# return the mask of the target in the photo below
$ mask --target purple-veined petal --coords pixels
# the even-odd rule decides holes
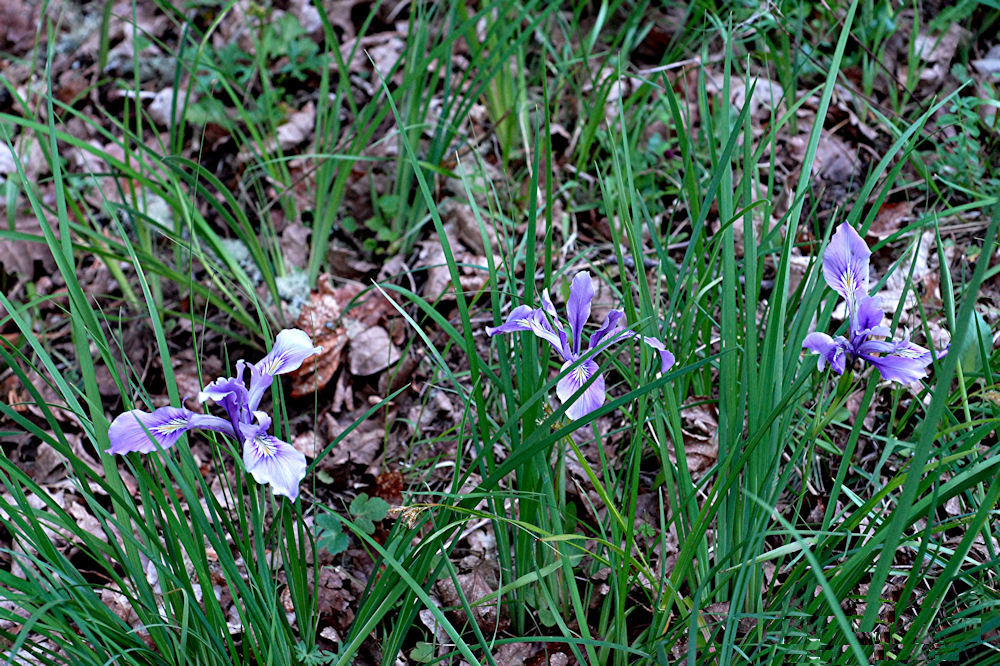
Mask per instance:
[[[843,374],[846,367],[846,349],[849,341],[839,335],[836,339],[822,332],[812,332],[805,337],[802,346],[820,355],[816,364],[820,371],[828,362],[836,373]]]
[[[850,224],[845,222],[838,227],[823,254],[823,272],[828,285],[848,301],[848,308],[852,318],[857,309],[856,295],[857,290],[867,293],[869,281],[869,260],[871,253],[866,244]]]
[[[866,356],[874,354],[889,354],[895,352],[899,343],[891,340],[880,340],[864,339],[858,344],[853,346],[852,352],[860,356]]]
[[[666,372],[675,362],[675,357],[670,351],[666,349],[663,343],[658,339],[646,336],[640,336],[643,342],[657,351],[660,356],[661,362],[661,372]]]
[[[486,327],[486,333],[490,336],[515,332],[522,332],[529,331],[550,343],[555,350],[566,360],[568,360],[565,350],[564,334],[560,335],[553,331],[540,309],[533,309],[526,305],[522,305],[513,309],[504,323],[496,327]]]
[[[241,431],[244,435],[243,456],[245,468],[258,483],[271,485],[275,495],[283,495],[294,501],[298,496],[300,483],[305,476],[307,466],[305,456],[289,444],[273,436],[269,435],[266,431],[271,422],[270,418],[257,412],[259,424],[241,424]]]
[[[506,321],[498,326],[486,326],[486,335],[492,337],[501,333],[516,333],[519,331],[534,331],[534,328],[537,324],[537,310],[526,305],[519,305],[510,312]]]
[[[591,335],[589,342],[589,348],[593,349],[607,336],[617,331],[625,317],[624,312],[618,309],[611,309],[608,313],[602,325],[596,332]]]
[[[241,360],[236,363],[237,372],[235,377],[219,378],[210,383],[199,392],[198,397],[199,402],[203,403],[208,400],[212,400],[218,403],[226,412],[231,422],[235,424],[250,421],[250,410],[246,409],[248,398],[247,389],[242,379],[245,363]]]
[[[306,359],[323,351],[321,347],[313,346],[308,334],[300,329],[284,329],[277,334],[271,351],[254,366],[259,373],[273,376],[293,371],[299,368]]]
[[[604,349],[624,339],[636,339],[656,350],[660,357],[661,363],[661,372],[666,372],[675,362],[675,357],[670,351],[666,350],[664,343],[656,338],[642,335],[630,329],[621,329],[615,326],[610,335],[604,335],[599,340],[596,346]],[[591,349],[595,346],[593,338],[602,332],[600,330],[591,338]]]
[[[158,409],[151,413],[136,409],[125,412],[116,417],[109,428],[110,445],[106,452],[113,454],[123,454],[131,452],[150,453],[159,448],[164,449],[172,447],[185,432],[194,429],[208,429],[236,437],[232,425],[227,421],[218,417],[201,414],[182,408],[167,406]]]
[[[887,337],[891,334],[888,327],[881,324],[884,314],[878,297],[869,296],[864,291],[859,289],[855,296],[857,311],[854,318],[851,322],[852,335],[879,336]]]
[[[580,271],[574,277],[570,290],[570,294],[567,305],[567,311],[572,341],[571,352],[579,355],[583,328],[590,317],[592,301],[595,293],[592,279],[588,271]]]
[[[534,315],[534,309],[526,305],[521,305],[514,308],[509,314],[506,321],[498,327],[485,327],[486,334],[491,337],[498,334],[503,334],[522,331],[528,331],[532,330],[532,319]]]
[[[593,375],[597,375],[593,382],[567,409],[566,414],[570,419],[578,419],[595,410],[601,406],[605,399],[605,381],[602,374],[600,374],[598,365],[594,361],[588,360],[573,367],[558,383],[556,390],[561,402],[566,403]],[[563,372],[572,365],[573,361],[568,361],[562,367]]]
[[[261,372],[256,365],[250,367],[250,372],[249,389],[247,393],[247,409],[250,412],[256,412],[265,391],[271,387],[273,378],[272,375]]]
[[[556,328],[560,328],[555,308],[552,302],[547,288],[544,288],[541,294],[542,309],[550,318]]]
[[[863,358],[878,369],[883,379],[905,384],[917,381],[926,375],[926,367],[930,361],[929,357],[925,359],[920,356],[911,356],[905,355],[908,351],[902,350],[903,354],[895,353],[878,356],[862,355]]]

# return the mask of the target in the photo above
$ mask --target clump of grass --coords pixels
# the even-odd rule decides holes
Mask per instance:
[[[987,655],[996,639],[996,501],[996,353],[976,299],[997,270],[982,260],[965,274],[951,275],[940,220],[972,209],[988,216],[978,253],[993,256],[1000,206],[994,194],[975,193],[987,178],[987,163],[959,160],[961,151],[979,156],[984,144],[956,140],[946,191],[920,161],[933,122],[971,123],[968,99],[954,93],[916,109],[897,97],[892,118],[870,99],[880,72],[875,58],[892,34],[881,6],[854,2],[842,14],[735,10],[719,19],[701,2],[686,11],[687,26],[662,49],[662,67],[637,73],[627,59],[657,26],[627,2],[562,11],[548,3],[493,3],[476,10],[457,2],[411,7],[401,59],[385,72],[373,66],[368,92],[351,84],[353,55],[342,57],[335,28],[323,18],[324,50],[290,23],[256,22],[252,57],[210,47],[210,36],[231,6],[202,34],[179,13],[178,77],[189,77],[199,103],[178,96],[167,142],[150,149],[142,138],[150,120],[134,105],[123,118],[93,118],[46,92],[44,121],[8,86],[19,112],[0,115],[0,136],[33,135],[46,151],[51,198],[22,171],[7,180],[8,204],[30,208],[66,291],[65,299],[0,300],[18,344],[0,344],[2,361],[24,386],[36,415],[0,402],[4,422],[56,453],[79,501],[68,506],[6,455],[0,457],[0,520],[11,539],[0,581],[7,655],[47,663],[102,663],[126,655],[134,663],[352,663],[397,661],[495,663],[511,643],[533,643],[594,664],[943,661]],[[387,509],[356,500],[345,513],[310,501],[277,501],[249,480],[222,440],[184,441],[166,453],[120,463],[108,454],[108,419],[98,375],[106,369],[127,407],[153,404],[140,368],[124,364],[129,319],[148,321],[170,403],[181,403],[174,326],[183,321],[197,364],[207,336],[249,346],[279,325],[286,266],[272,215],[302,219],[291,160],[306,159],[313,193],[306,278],[312,286],[325,268],[353,169],[373,163],[390,175],[391,189],[374,193],[374,217],[356,228],[371,259],[408,253],[428,237],[441,243],[454,309],[390,279],[377,283],[426,355],[427,386],[451,395],[458,417],[439,437],[456,441],[451,477],[409,490],[393,521],[376,530]],[[935,230],[944,324],[953,346],[920,384],[886,387],[872,374],[833,383],[799,352],[809,330],[835,330],[835,301],[825,288],[816,257],[837,222],[868,230],[905,172],[929,206],[874,250]],[[513,305],[540,306],[542,285],[558,300],[576,270],[589,270],[641,334],[666,340],[678,363],[661,376],[650,353],[621,351],[601,361],[610,390],[603,406],[575,421],[553,400],[563,361],[528,338],[484,343],[484,327],[502,322]],[[859,66],[863,88],[852,103],[887,136],[885,149],[858,179],[856,195],[824,214],[813,168],[845,68]],[[333,649],[320,638],[317,540],[335,558],[351,543],[376,561],[350,627]],[[219,99],[233,140],[251,160],[245,195],[236,195],[203,165],[182,156],[192,120],[220,112]],[[438,208],[443,179],[458,183],[483,241],[482,266],[461,263]],[[274,143],[297,76],[317,81],[315,140],[303,155]],[[497,579],[489,592],[468,585],[458,557],[473,522],[494,541]],[[37,334],[36,311],[51,301],[66,312],[72,359]],[[749,101],[763,74],[777,80],[784,93],[765,120],[730,102],[738,85]],[[84,290],[77,271],[85,255],[104,262],[121,296],[99,301]],[[807,106],[811,115],[796,178],[779,179],[781,153]],[[105,161],[110,174],[72,175],[58,156],[66,145]],[[496,150],[463,133],[463,119],[481,101],[494,128]],[[703,465],[687,424],[698,409],[713,415],[712,452]],[[84,191],[111,175],[131,183],[97,211],[85,203]],[[124,159],[74,138],[64,125],[83,121],[124,150]],[[391,158],[372,158],[369,145],[390,137],[399,147]],[[568,121],[572,148],[558,156],[552,139]],[[324,447],[308,471],[348,438],[357,422]],[[466,294],[461,278],[474,269],[487,287]],[[915,272],[918,253],[905,254],[889,271]],[[589,216],[604,224],[606,243],[579,222]],[[391,389],[362,419],[406,394]],[[44,376],[52,395],[41,391],[28,373]],[[276,415],[291,409],[278,392]],[[934,312],[922,310],[925,336]],[[376,10],[357,30],[364,37]]]

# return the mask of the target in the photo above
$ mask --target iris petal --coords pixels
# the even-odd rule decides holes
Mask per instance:
[[[131,452],[150,453],[160,448],[165,449],[172,447],[185,432],[194,429],[207,429],[234,436],[232,424],[218,417],[196,413],[184,408],[167,406],[158,409],[151,413],[136,409],[125,412],[117,416],[110,426],[108,432],[110,443],[107,452],[113,454],[123,454]]]
[[[880,325],[884,317],[884,313],[880,305],[880,298],[869,296],[861,290],[856,294],[857,310],[855,318],[851,323],[852,334],[860,334],[884,336],[889,336],[888,328]]]
[[[592,279],[588,271],[580,271],[574,277],[570,290],[570,294],[567,304],[567,311],[570,329],[572,336],[572,345],[571,349],[573,354],[579,354],[583,328],[590,317],[592,301],[595,293]]]
[[[547,341],[564,359],[568,360],[564,334],[560,335],[555,332],[548,323],[540,309],[533,309],[526,305],[522,305],[513,309],[504,323],[496,327],[486,327],[486,333],[490,336],[515,332],[532,332],[538,337]]]
[[[589,348],[593,349],[607,336],[616,332],[620,326],[625,317],[624,312],[618,309],[611,309],[608,313],[602,325],[596,332],[591,335],[589,342]]]
[[[276,375],[291,372],[299,368],[305,359],[322,352],[322,347],[313,346],[308,334],[300,329],[284,329],[276,336],[274,344],[270,352],[254,366],[261,374]]]
[[[905,384],[917,381],[926,375],[926,362],[918,358],[906,357],[892,354],[877,357],[865,355],[862,357],[878,369],[882,377],[886,380]]]
[[[849,341],[840,336],[835,339],[822,332],[812,332],[806,336],[803,342],[803,347],[820,355],[817,362],[818,369],[822,370],[826,363],[830,363],[835,372],[842,374],[846,367],[846,349]]]
[[[248,400],[248,394],[242,378],[245,365],[244,361],[238,361],[236,377],[219,378],[210,383],[199,392],[198,399],[202,403],[208,400],[212,400],[216,402],[226,411],[227,415],[232,423],[246,422],[250,417],[250,412],[244,408]]]
[[[867,293],[869,281],[869,260],[871,253],[867,246],[851,225],[845,222],[840,225],[831,239],[823,255],[823,269],[825,278],[830,287],[836,291],[848,301],[849,311],[853,315],[857,309],[856,294],[858,290]]]
[[[573,367],[557,384],[557,394],[561,402],[566,403],[592,376],[597,375],[593,382],[567,409],[566,414],[570,419],[578,419],[595,410],[603,404],[606,392],[605,381],[599,370],[598,365],[593,361],[588,360]],[[562,372],[574,364],[569,361],[562,366]]]
[[[305,456],[289,444],[268,434],[259,434],[244,443],[243,458],[246,469],[258,483],[271,485],[275,495],[283,495],[294,501],[298,496],[300,483],[305,476],[307,466]]]

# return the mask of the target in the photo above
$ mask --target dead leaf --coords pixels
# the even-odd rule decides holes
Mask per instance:
[[[982,59],[972,60],[970,63],[977,72],[984,76],[989,76],[1000,73],[1000,43],[991,47]]]
[[[452,278],[441,243],[435,239],[419,243],[420,250],[418,256],[417,268],[426,268],[427,280],[424,284],[422,294],[425,299],[432,303],[442,300],[449,300],[454,298]],[[454,241],[455,229],[454,225],[450,224],[445,228],[446,238],[454,254],[455,261],[459,264],[459,282],[464,294],[475,294],[487,284],[486,271],[475,267],[486,265],[485,257],[472,255]]]
[[[292,446],[308,458],[315,458],[318,450],[322,449],[322,442],[319,441],[315,431],[309,431],[297,436],[291,442]]]
[[[393,504],[400,504],[402,501],[402,494],[405,487],[405,479],[402,473],[398,471],[390,471],[378,475],[376,479],[375,496],[379,497]]]
[[[922,88],[937,88],[943,83],[960,44],[970,38],[971,33],[957,23],[952,23],[947,31],[941,35],[933,35],[923,32],[919,33],[913,43],[913,50],[922,62],[923,67],[920,72],[919,83]],[[906,83],[908,76],[907,61],[903,59],[897,69],[897,79],[902,83]]]
[[[481,628],[494,629],[504,620],[498,611],[497,600],[477,602],[499,589],[495,560],[488,560],[482,556],[470,555],[459,561],[460,568],[468,572],[457,575],[457,579],[465,598],[472,607],[474,618]],[[434,585],[442,601],[446,606],[458,606],[461,602],[453,578],[443,578]]]
[[[900,257],[896,269],[888,276],[884,289],[876,295],[881,298],[881,306],[888,312],[893,312],[897,306],[905,291],[906,295],[901,314],[902,319],[906,318],[911,309],[915,307],[920,297],[915,288],[919,284],[924,282],[932,273],[931,261],[932,257],[932,250],[936,245],[936,237],[933,229],[923,232],[918,244],[916,258],[914,259],[910,245],[904,255]],[[911,263],[913,270],[910,274]]]
[[[163,127],[170,127],[176,125],[182,119],[185,107],[196,100],[193,94],[190,99],[186,101],[187,91],[183,88],[175,92],[174,88],[166,87],[154,94],[150,101],[148,109],[150,117],[159,125]],[[173,116],[170,115],[173,110]]]
[[[37,24],[37,10],[41,5],[37,2],[26,2],[22,0],[5,0],[0,6],[0,51],[11,52],[15,55],[22,55],[34,47]]]
[[[681,412],[684,441],[685,462],[693,478],[697,479],[716,462],[718,455],[718,423],[716,406],[705,396],[694,396],[687,399]],[[670,458],[676,465],[677,461],[671,445]]]
[[[401,353],[392,343],[387,332],[381,327],[375,326],[362,330],[354,336],[350,336],[350,328],[348,334],[351,339],[349,362],[351,374],[358,376],[370,376],[387,368],[400,359]]]
[[[749,104],[749,113],[751,117],[759,120],[767,117],[774,111],[783,100],[785,94],[783,88],[777,83],[766,78],[757,78],[754,82],[753,91],[749,100],[746,99],[747,87],[745,83],[741,81],[731,83],[730,96],[732,104],[737,110],[741,110],[745,104]]]
[[[868,231],[868,235],[881,241],[892,235],[902,227],[904,223],[912,220],[912,213],[915,203],[908,201],[891,203],[887,202],[882,205]]]
[[[312,136],[315,128],[315,119],[316,113],[314,104],[310,101],[302,110],[290,114],[284,123],[276,129],[278,144],[283,151],[287,151],[305,141]]]
[[[446,224],[453,224],[459,240],[471,251],[482,255],[485,251],[482,233],[474,211],[469,204],[449,199],[439,205],[439,211],[442,218]],[[495,229],[484,218],[483,223],[487,239],[491,248],[495,248],[497,244]]]
[[[293,222],[286,226],[281,235],[281,242],[282,256],[286,264],[302,270],[306,269],[309,253],[309,238],[311,234],[311,229],[300,222]]]
[[[315,345],[322,347],[322,352],[309,362],[304,364],[297,370],[291,373],[292,383],[291,395],[295,398],[310,394],[325,387],[341,364],[343,351],[349,340],[342,319],[343,310],[353,297],[360,293],[361,289],[360,285],[349,285],[334,289],[328,275],[324,274],[319,278],[318,289],[311,294],[309,303],[304,306],[295,325],[306,332]]]
[[[825,130],[821,133],[812,167],[812,173],[826,181],[836,183],[842,183],[849,182],[858,171],[858,160],[856,152],[843,140]]]
[[[336,472],[338,468],[348,463],[352,463],[366,467],[372,466],[381,450],[385,435],[385,426],[381,419],[371,418],[363,422],[341,441],[319,465],[327,471]],[[353,423],[349,414],[342,422],[327,413],[324,425],[327,442],[333,442]]]

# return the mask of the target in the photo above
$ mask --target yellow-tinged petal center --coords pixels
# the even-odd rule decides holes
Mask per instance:
[[[589,377],[589,375],[586,366],[581,365],[573,369],[572,376],[576,383],[581,384],[585,382]]]
[[[259,436],[255,438],[255,443],[257,447],[259,454],[264,457],[271,457],[275,455],[277,447],[267,436]]]
[[[153,432],[160,435],[167,435],[187,427],[188,423],[186,417],[177,417],[165,423],[151,428],[149,429]]]
[[[278,368],[283,360],[283,355],[278,355],[271,359],[261,369],[262,374],[275,375]]]

